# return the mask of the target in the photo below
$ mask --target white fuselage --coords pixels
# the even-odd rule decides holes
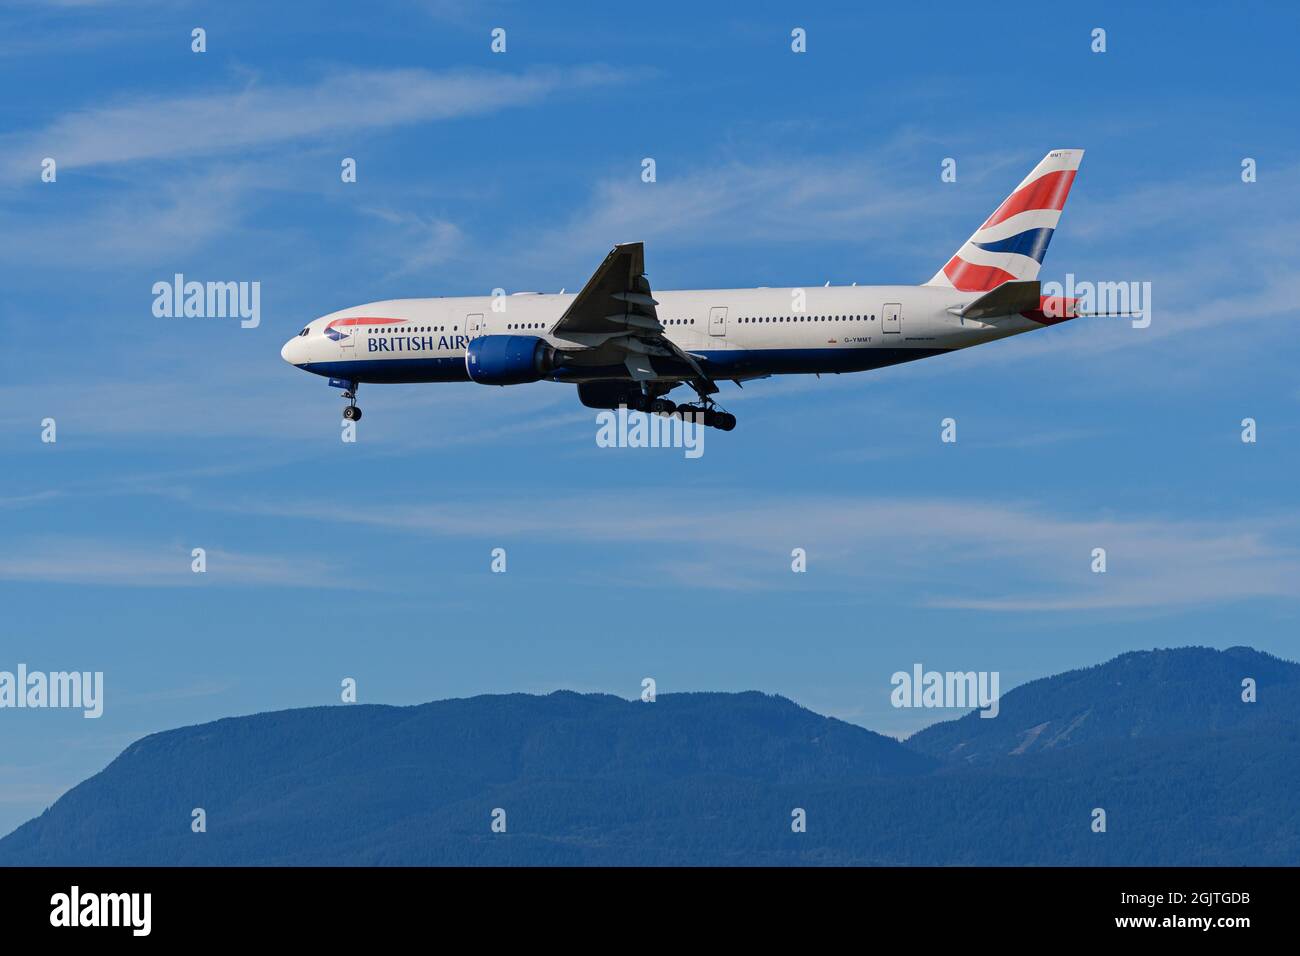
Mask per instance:
[[[733,289],[654,292],[665,337],[700,360],[712,377],[743,379],[778,374],[862,371],[951,351],[1043,327],[1020,314],[977,322],[953,314],[982,294],[935,286],[855,286],[839,287]],[[522,293],[504,296],[380,300],[317,318],[284,346],[283,358],[300,368],[333,378],[362,382],[466,381],[466,345],[480,335],[532,335],[561,350],[598,348],[601,336],[557,336],[551,332],[575,297],[570,294]],[[583,366],[558,370],[553,380],[575,382],[627,377],[624,367]],[[682,368],[656,362],[649,379],[665,381],[682,378]]]

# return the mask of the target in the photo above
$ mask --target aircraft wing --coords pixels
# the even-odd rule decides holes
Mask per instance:
[[[615,334],[620,335],[635,331],[662,334],[664,329],[655,310],[658,304],[650,294],[650,283],[645,276],[645,244],[638,242],[624,242],[614,247],[551,330],[554,335],[578,334],[583,335]]]
[[[643,242],[617,244],[551,330],[551,335],[586,346],[602,358],[614,356],[625,364],[632,379],[637,381],[657,377],[649,359],[658,357],[679,362],[689,370],[683,377],[710,394],[719,390],[701,366],[699,359],[666,338],[656,310],[657,304],[645,275]]]

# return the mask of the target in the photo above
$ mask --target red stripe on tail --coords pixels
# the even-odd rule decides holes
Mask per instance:
[[[1076,174],[1076,170],[1063,170],[1048,173],[1018,190],[1009,196],[980,228],[985,229],[1022,212],[1042,209],[1062,210]]]
[[[943,269],[952,285],[960,291],[988,291],[1007,281],[1013,281],[1016,277],[1006,271],[993,266],[975,265],[955,255]]]

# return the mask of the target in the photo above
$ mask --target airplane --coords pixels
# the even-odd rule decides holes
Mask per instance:
[[[362,418],[355,399],[361,383],[471,382],[498,387],[544,381],[576,384],[579,401],[587,407],[695,416],[693,421],[730,432],[737,418],[716,405],[719,382],[741,383],[775,375],[861,372],[934,356],[1056,324],[1079,316],[1076,299],[1042,296],[1037,275],[1083,156],[1083,149],[1052,149],[929,281],[919,286],[870,286],[652,291],[645,272],[643,242],[617,244],[580,292],[572,294],[523,293],[378,301],[338,311],[313,320],[282,347],[282,359],[343,389],[345,420]],[[699,402],[678,404],[666,396],[682,384],[693,390]]]

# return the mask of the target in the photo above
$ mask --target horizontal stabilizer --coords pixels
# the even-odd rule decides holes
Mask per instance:
[[[1041,303],[1041,283],[1036,280],[1007,281],[981,296],[959,312],[962,317],[977,320],[998,316],[1013,315],[1025,312],[1038,311]]]

